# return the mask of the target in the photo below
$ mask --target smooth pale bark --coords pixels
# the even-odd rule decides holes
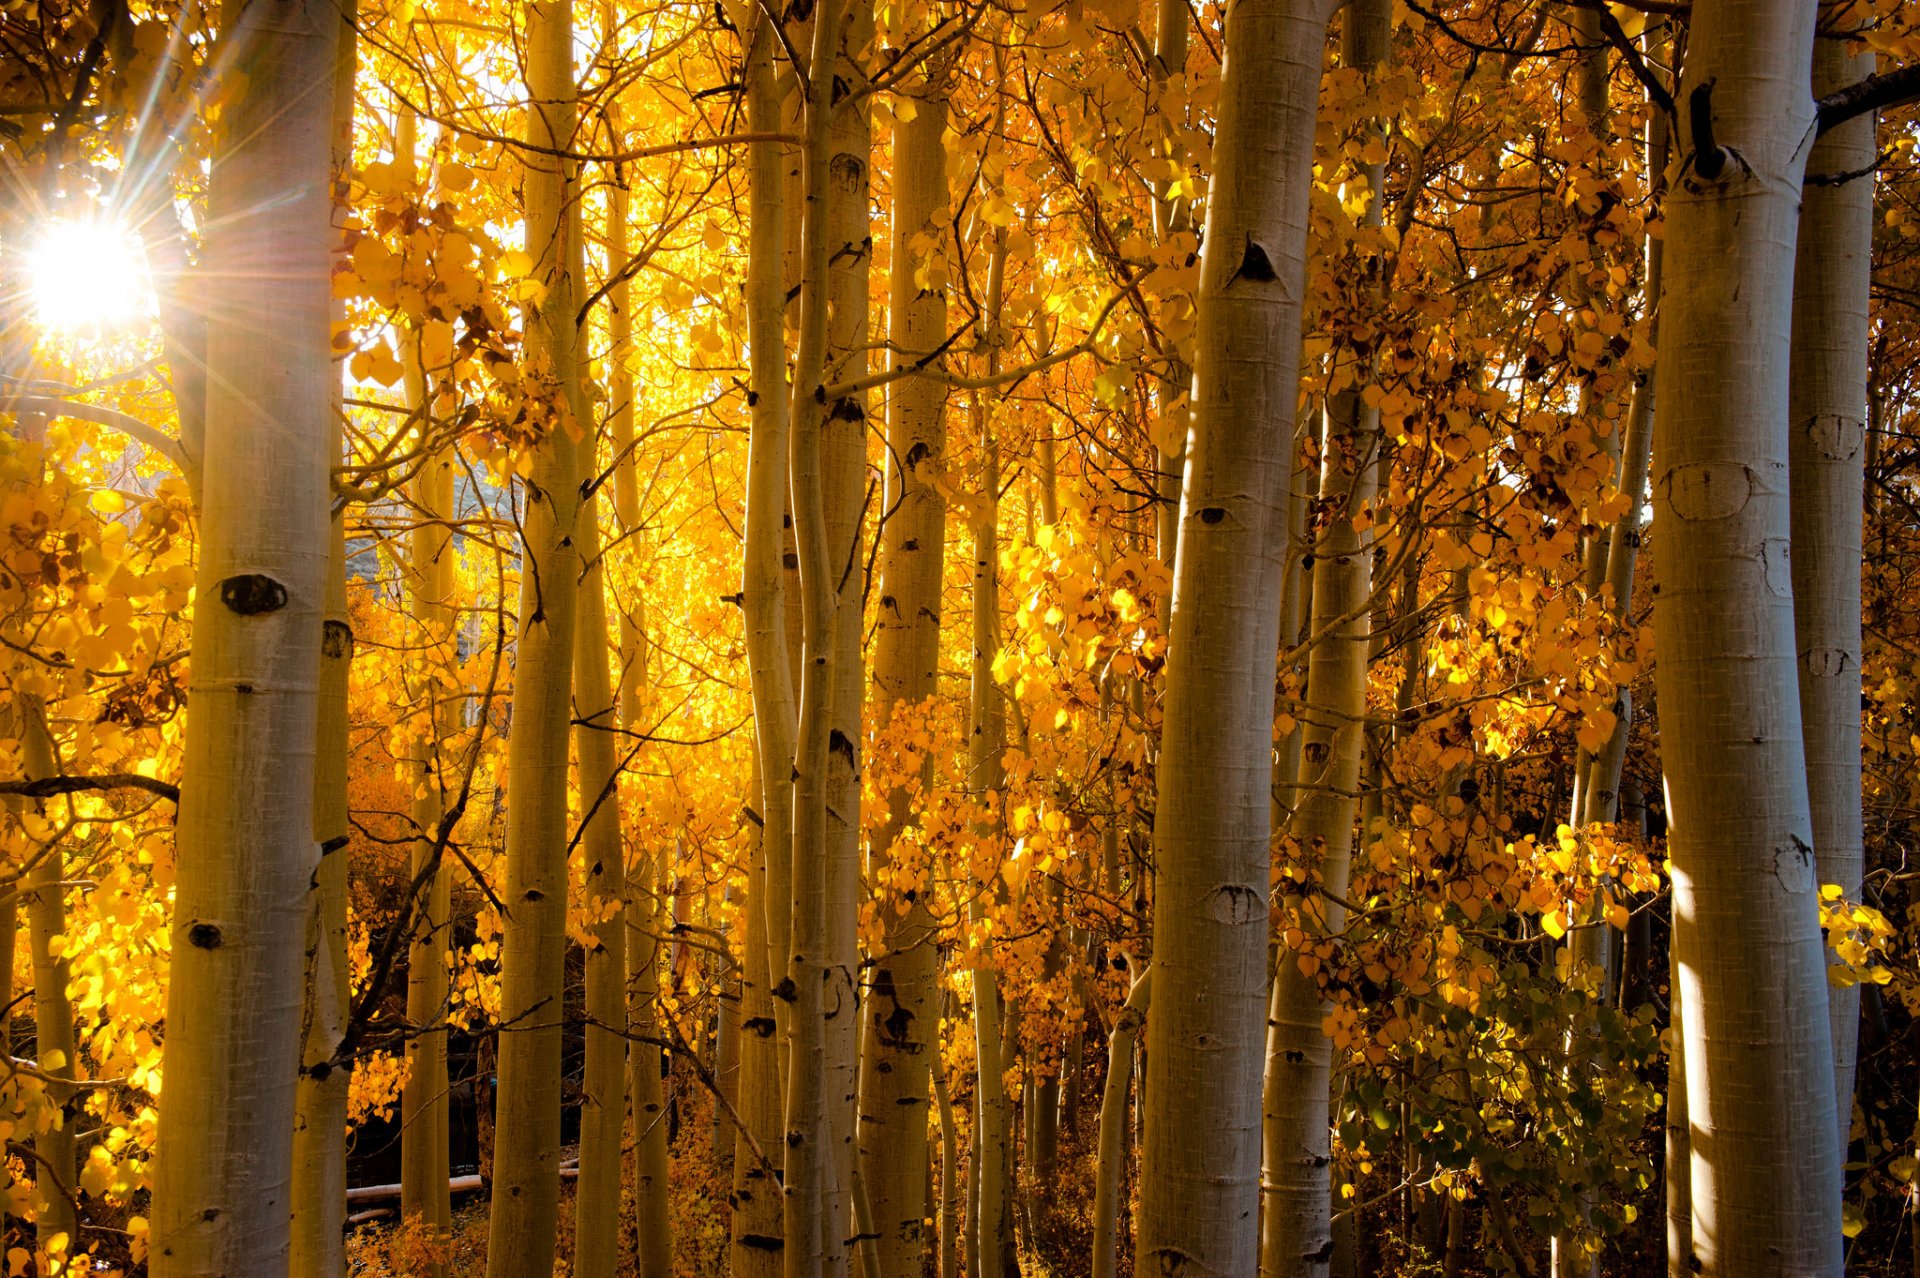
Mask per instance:
[[[25,910],[33,977],[36,1053],[42,1074],[65,1083],[49,1082],[44,1098],[49,1106],[65,1107],[76,1093],[70,1082],[77,1077],[76,1042],[73,1007],[68,992],[71,965],[60,945],[66,931],[65,854],[59,840],[38,844],[32,866],[23,877],[20,901]],[[55,1124],[33,1135],[33,1172],[36,1183],[36,1251],[42,1266],[55,1265],[78,1249],[76,1206],[68,1194],[78,1192],[74,1114],[63,1113]],[[57,775],[59,770],[44,706],[38,696],[21,696],[16,703],[23,776],[28,780]],[[40,816],[56,834],[63,819],[40,802]]]
[[[1820,884],[1837,884],[1848,902],[1860,899],[1864,856],[1861,774],[1861,616],[1862,528],[1874,183],[1868,175],[1837,183],[1808,184],[1803,193],[1794,284],[1791,379],[1788,405],[1795,641],[1816,870]],[[1843,1159],[1850,1136],[1858,1039],[1860,988],[1856,985],[1828,988],[1838,1138]],[[1817,98],[1873,74],[1873,54],[1852,55],[1846,30],[1867,16],[1850,17],[1850,2],[1823,5],[1823,20],[1834,33],[1816,39],[1811,89]],[[1828,131],[1815,143],[1806,167],[1811,175],[1860,174],[1874,166],[1876,151],[1875,119],[1871,112]]]
[[[608,667],[609,647],[605,576],[598,522],[598,494],[581,499],[573,539],[578,554],[579,594],[573,654],[574,745],[579,779],[580,843],[586,862],[585,899],[593,931],[583,959],[585,988],[584,1067],[578,1183],[575,1201],[575,1251],[573,1273],[579,1278],[612,1278],[618,1267],[624,1131],[627,1124],[627,889],[618,786],[618,706]],[[598,472],[590,435],[581,445],[579,475],[582,492]],[[641,1056],[658,1056],[643,1044]]]
[[[783,979],[775,993],[788,1003],[784,1195],[784,1260],[789,1278],[844,1272],[843,1219],[836,1169],[830,1071],[829,997],[833,983],[829,807],[840,582],[847,565],[835,556],[826,489],[825,439],[829,417],[824,393],[828,364],[833,137],[833,75],[810,76],[803,109],[800,305],[789,446],[789,485],[800,581],[803,655],[792,785],[791,926]],[[835,66],[842,9],[839,0],[825,0],[815,10],[811,66]]]
[[[863,1179],[873,1215],[880,1272],[887,1278],[917,1277],[924,1259],[932,1059],[938,1050],[936,959],[930,877],[906,883],[892,880],[893,849],[911,822],[914,792],[903,785],[888,796],[888,820],[874,836],[867,869],[881,924],[880,948],[867,977],[859,1127]],[[886,428],[887,460],[874,666],[874,717],[883,726],[898,712],[929,704],[936,691],[947,504],[935,485],[945,466],[945,386],[932,377],[910,376],[890,384]],[[942,82],[920,77],[895,112],[889,358],[898,371],[930,358],[946,338],[946,295],[939,279],[919,279],[938,264],[928,255],[946,231],[948,197],[944,137],[947,114]],[[923,791],[932,785],[934,760],[930,752],[919,781]]]
[[[572,540],[578,501],[574,446],[559,417],[570,412],[566,391],[576,379],[575,289],[567,240],[570,183],[562,160],[528,150],[523,183],[528,249],[545,293],[529,305],[526,326],[527,363],[549,397],[555,427],[534,449],[521,520],[523,543],[510,739],[499,1033],[488,1278],[536,1278],[551,1272],[554,1257],[560,1157],[561,1050],[567,886],[568,758],[577,562]],[[569,0],[539,0],[528,12],[525,76],[532,104],[526,114],[527,140],[540,148],[565,148],[574,134],[573,21]]]
[[[1665,1147],[1665,1210],[1669,1278],[1691,1278],[1695,1271],[1692,1265],[1691,1172],[1691,1129],[1688,1114],[1688,1095],[1682,1027],[1684,1011],[1677,961],[1670,966],[1672,999],[1668,1037],[1668,1078]]]
[[[459,730],[459,702],[454,692],[457,562],[451,531],[454,508],[453,459],[443,453],[428,458],[409,485],[418,521],[409,536],[408,608],[424,658],[412,672],[413,694],[422,721],[408,747],[408,774],[413,786],[412,813],[416,834],[411,851],[411,875],[430,875],[417,901],[408,951],[407,1018],[413,1032],[406,1045],[408,1072],[401,1099],[401,1211],[403,1219],[415,1219],[440,1248],[451,1243],[450,1142],[447,1024],[451,933],[451,874],[435,863],[447,794],[447,741]],[[425,413],[428,403],[426,374],[414,334],[404,358],[404,386],[409,410]],[[411,111],[402,110],[396,123],[396,159],[410,175],[413,171],[417,122]],[[431,1262],[432,1278],[447,1272],[443,1259]]]
[[[1789,543],[1788,426],[1792,254],[1797,232],[1800,183],[1814,122],[1808,81],[1815,7],[1786,0],[1696,0],[1680,99],[1690,124],[1666,207],[1666,272],[1657,378],[1663,423],[1653,444],[1655,613],[1662,756],[1668,782],[1674,937],[1691,1130],[1692,1258],[1705,1275],[1837,1274],[1841,1266],[1839,1163],[1826,977],[1799,712]]]
[[[223,69],[232,88],[215,145],[202,259],[209,295],[206,410],[192,684],[176,842],[176,881],[166,1028],[169,1086],[161,1098],[148,1271],[154,1278],[285,1273],[290,1249],[292,1136],[300,1061],[307,895],[319,858],[313,835],[314,753],[328,546],[328,477],[334,373],[329,354],[331,234],[329,190],[338,8],[329,2],[285,6],[233,0],[222,8]]]
[[[625,898],[626,1025],[631,1039],[626,1052],[629,1075],[627,1087],[634,1165],[634,1206],[640,1272],[647,1276],[671,1273],[673,1249],[665,1095],[660,1063],[658,989],[657,858],[643,853],[623,875]],[[626,359],[632,343],[630,285],[623,270],[629,259],[630,198],[623,171],[616,170],[609,194],[608,267],[620,280],[609,291],[609,383],[612,399],[609,421],[612,453],[618,461],[613,470],[614,507],[619,530],[640,528],[638,459],[634,445],[634,375]],[[647,650],[643,597],[636,592],[619,607],[619,721],[628,733],[646,732]],[[626,536],[622,544],[634,554],[635,540]]]
[[[1265,1034],[1273,680],[1292,464],[1308,197],[1311,186],[1317,92],[1329,5],[1317,1],[1240,0],[1230,11],[1198,301],[1195,397],[1176,565],[1155,831],[1154,946],[1156,1013],[1149,1022],[1136,1271],[1245,1276],[1257,1267],[1261,1168],[1261,1077]]]
[[[1181,490],[1192,406],[1186,402],[1191,390],[1192,372],[1186,361],[1170,353],[1158,390],[1163,438],[1157,443],[1156,552],[1163,563],[1173,564],[1177,551]],[[1157,7],[1151,70],[1153,93],[1150,105],[1164,117],[1156,124],[1166,132],[1171,159],[1174,121],[1165,117],[1169,109],[1169,88],[1177,78],[1184,87],[1191,18],[1187,0],[1161,0]],[[1163,178],[1155,184],[1153,214],[1156,240],[1163,245],[1173,236],[1191,230],[1192,202],[1172,196],[1172,179]]]
[[[835,651],[826,782],[826,951],[827,1093],[835,1172],[825,1209],[847,1239],[873,1233],[857,1221],[858,1153],[856,1143],[861,1023],[858,981],[858,926],[862,894],[860,844],[862,717],[865,699],[864,610],[867,558],[863,519],[869,499],[867,394],[856,390],[826,402],[821,450],[822,483],[832,588],[836,591],[833,636]],[[871,101],[862,54],[874,37],[873,0],[847,0],[838,31],[828,168],[828,319],[825,382],[853,382],[869,372],[872,235],[871,214]]]
[[[783,327],[786,188],[782,150],[778,143],[756,142],[748,145],[749,237],[745,299],[749,336],[751,425],[748,448],[742,604],[755,725],[761,834],[744,907],[748,914],[742,969],[743,1035],[739,1109],[745,1129],[737,1139],[731,1217],[731,1269],[736,1278],[769,1278],[781,1270],[781,1190],[769,1171],[744,1147],[754,1138],[766,1149],[778,1149],[783,1095],[776,1021],[786,1014],[771,992],[785,968],[791,919],[792,790],[795,704],[787,642],[782,553],[787,494],[789,409]],[[750,129],[777,130],[782,110],[773,62],[776,40],[764,13],[750,28],[743,72]]]
[[[1146,968],[1135,981],[1109,1035],[1108,1065],[1099,1117],[1093,1231],[1092,1278],[1116,1278],[1120,1239],[1121,1192],[1124,1178],[1128,1093],[1132,1083],[1135,1042],[1148,1014],[1151,995],[1152,967]]]
[[[1003,795],[1005,785],[1006,695],[994,680],[993,667],[999,648],[1000,585],[998,555],[998,446],[984,401],[977,392],[973,397],[973,418],[983,457],[978,503],[972,522],[974,550],[971,603],[972,648],[968,787],[987,814],[978,832],[983,843],[1004,844]],[[1009,1205],[1013,1172],[1011,1129],[1013,1104],[1005,1086],[1005,1060],[1010,1044],[989,939],[971,972],[976,1066],[973,1158],[970,1163],[968,1273],[984,1278],[1001,1278],[1013,1240]],[[1003,230],[996,232],[986,288],[987,308],[986,342],[990,375],[999,371],[999,324],[1004,295],[1007,238]],[[986,883],[970,877],[969,923],[977,927],[991,917],[990,895],[1004,890],[1000,882]]]
[[[1010,1140],[1011,1101],[1004,1082],[1002,1004],[989,953],[971,970],[976,1068],[973,1159],[969,1220],[969,1273],[985,1278],[1000,1278],[1011,1230],[1002,1189],[1012,1175]],[[1002,839],[999,798],[1004,782],[1005,721],[1002,694],[991,675],[997,649],[998,582],[996,533],[997,501],[983,500],[987,513],[975,519],[975,548],[970,756],[970,784],[992,813],[982,838]],[[989,440],[981,493],[997,493],[997,449]],[[975,881],[971,886],[977,901],[970,920],[977,924],[991,914],[985,898],[992,886]]]
[[[345,1272],[346,1140],[350,1069],[332,1062],[350,1014],[351,986],[348,953],[348,860],[349,812],[347,796],[349,697],[354,638],[347,602],[344,511],[331,512],[317,716],[313,835],[322,852],[309,900],[301,1070],[296,1092],[290,1270],[294,1278],[342,1278]],[[358,40],[352,32],[358,6],[350,1],[341,8],[343,23],[336,47],[332,119],[332,171],[337,184],[350,169]],[[329,455],[341,457],[343,442],[338,417],[334,417]],[[328,395],[329,409],[339,412],[342,385],[336,373]],[[344,313],[343,302],[332,303],[336,322]]]
[[[932,1064],[932,1074],[939,1119],[941,1150],[938,1231],[937,1278],[959,1278],[959,1228],[962,1185],[956,1119],[947,1084],[945,1067],[938,1050],[939,1038],[936,1028]]]
[[[1357,527],[1388,467],[1376,412],[1362,404],[1359,387],[1372,379],[1371,362],[1351,351],[1335,351],[1336,369],[1350,371],[1353,384],[1327,401],[1317,494],[1325,525],[1307,549],[1312,553],[1310,633],[1320,637],[1308,656],[1304,721],[1297,761],[1288,750],[1280,759],[1293,773],[1276,791],[1292,796],[1290,831],[1304,858],[1318,858],[1319,881],[1326,894],[1302,902],[1302,923],[1310,935],[1342,932],[1360,776],[1368,742],[1364,721],[1368,665],[1375,646],[1369,600],[1372,590],[1372,537]],[[1322,1027],[1324,1011],[1316,972],[1302,969],[1297,953],[1284,944],[1276,948],[1268,1007],[1262,1103],[1262,1189],[1260,1264],[1264,1278],[1327,1274],[1334,1249],[1329,1128],[1333,1047]],[[1342,60],[1370,77],[1382,71],[1390,54],[1390,5],[1380,0],[1356,0],[1343,14]],[[1369,226],[1381,224],[1385,166],[1377,163],[1365,172],[1371,196],[1363,217]],[[1294,536],[1297,505],[1289,501],[1286,535]],[[1301,615],[1299,604],[1283,600],[1286,621]]]
[[[1350,389],[1334,396],[1328,406],[1318,498],[1335,516],[1314,547],[1312,632],[1321,637],[1309,656],[1304,734],[1291,832],[1305,856],[1319,855],[1321,894],[1302,905],[1310,936],[1343,931],[1358,786],[1365,738],[1364,716],[1370,628],[1371,537],[1355,529],[1353,519],[1373,498],[1379,420]],[[1269,1011],[1263,1131],[1265,1207],[1261,1235],[1261,1271],[1264,1276],[1325,1274],[1332,1252],[1329,1116],[1332,1044],[1322,1029],[1324,1014],[1317,975],[1301,969],[1297,953],[1284,944],[1277,949]]]

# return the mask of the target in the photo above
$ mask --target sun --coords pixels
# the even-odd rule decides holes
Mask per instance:
[[[50,221],[29,250],[26,266],[27,285],[34,316],[44,330],[69,333],[99,333],[127,329],[152,318],[156,302],[143,244],[137,234],[122,224],[103,218],[61,219]]]

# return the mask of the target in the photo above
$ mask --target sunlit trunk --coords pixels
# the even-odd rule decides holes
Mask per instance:
[[[559,1184],[562,1026],[567,894],[568,770],[577,561],[572,541],[578,501],[575,447],[561,419],[571,412],[567,394],[577,378],[574,284],[567,238],[571,185],[562,159],[528,150],[523,181],[528,250],[545,293],[527,307],[526,336],[528,375],[546,393],[554,418],[553,429],[534,449],[521,520],[523,544],[508,762],[508,797],[497,1075],[498,1079],[488,1257],[488,1278],[537,1278],[552,1271]],[[573,20],[569,0],[538,0],[528,13],[525,75],[532,104],[526,113],[527,140],[538,147],[566,148],[574,134]]]
[[[1329,6],[1316,0],[1278,4],[1242,0],[1230,11],[1198,299],[1195,394],[1176,565],[1155,823],[1154,1014],[1148,1021],[1136,1271],[1251,1274],[1257,1267],[1261,1160],[1261,1078],[1265,1032],[1273,687],[1282,560],[1286,550],[1309,190],[1312,180],[1316,99]]]
[[[284,1272],[289,1264],[292,1141],[300,1057],[307,895],[319,858],[313,834],[314,759],[328,542],[328,477],[334,373],[329,351],[331,233],[328,196],[338,10],[333,4],[273,6],[236,0],[223,6],[222,68],[228,93],[215,143],[202,263],[209,286],[208,384],[191,693],[179,815],[166,1044],[170,1086],[162,1097],[153,1178],[151,1275],[160,1278]]]
[[[880,952],[868,973],[859,1129],[864,1183],[873,1213],[881,1274],[888,1278],[917,1275],[923,1262],[932,1055],[938,1050],[936,963],[931,874],[901,880],[927,853],[909,847],[903,867],[895,860],[896,843],[908,830],[915,794],[904,785],[888,796],[889,818],[874,837],[868,868],[881,923]],[[892,383],[888,390],[886,520],[882,533],[874,683],[874,717],[884,727],[895,714],[932,706],[938,666],[946,504],[934,483],[945,467],[944,385],[932,378],[911,376]],[[927,276],[938,267],[947,217],[944,87],[922,78],[897,103],[895,112],[889,358],[895,371],[929,358],[946,339],[945,282]],[[934,759],[930,751],[919,780],[923,791],[932,784]]]
[[[1655,614],[1662,756],[1668,782],[1673,926],[1691,1138],[1692,1257],[1697,1273],[1826,1275],[1840,1272],[1839,1160],[1827,991],[1796,676],[1788,487],[1792,258],[1813,111],[1808,79],[1815,13],[1811,4],[1697,0],[1692,12],[1681,97],[1689,124],[1666,207],[1666,273],[1657,377],[1662,426],[1653,443]]]

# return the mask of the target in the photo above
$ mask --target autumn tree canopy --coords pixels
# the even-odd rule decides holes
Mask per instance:
[[[718,0],[711,4],[465,0],[13,0],[0,6],[0,1040],[0,1185],[7,1275],[910,1278],[1920,1274],[1915,1089],[1920,1073],[1920,601],[1905,594],[1920,567],[1920,22],[1899,0],[1039,0]]]

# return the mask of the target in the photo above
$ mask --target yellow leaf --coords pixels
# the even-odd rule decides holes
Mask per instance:
[[[1566,924],[1560,909],[1556,909],[1542,916],[1541,921],[1543,930],[1556,940],[1562,938],[1566,931]]]

